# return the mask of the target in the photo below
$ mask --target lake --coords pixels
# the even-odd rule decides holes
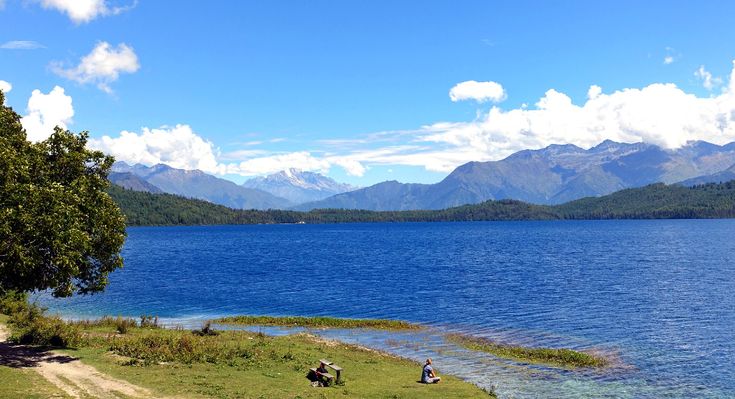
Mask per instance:
[[[125,268],[112,274],[105,294],[54,301],[42,296],[42,303],[66,317],[157,315],[171,322],[195,324],[208,317],[241,314],[292,315],[403,319],[432,327],[425,332],[411,334],[368,331],[325,331],[321,334],[390,351],[419,360],[432,355],[440,371],[449,372],[484,386],[495,386],[501,397],[548,397],[717,398],[735,396],[735,220],[664,220],[656,221],[500,222],[312,225],[280,225],[130,228],[124,250]],[[507,362],[454,347],[442,340],[443,332],[456,331],[524,345],[555,346],[596,350],[615,358],[617,366],[604,372],[562,370]]]

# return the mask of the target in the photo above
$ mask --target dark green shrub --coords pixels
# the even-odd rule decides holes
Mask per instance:
[[[27,294],[8,292],[0,300],[0,311],[9,315],[9,323],[13,331],[11,341],[22,344],[61,347],[68,347],[78,345],[82,339],[81,332],[77,326],[68,324],[57,316],[49,317],[44,315],[45,309],[33,303],[28,303]]]
[[[15,325],[14,333],[10,340],[21,344],[60,347],[64,348],[78,346],[82,341],[82,336],[79,328],[75,325],[68,324],[58,317],[37,316],[32,312],[23,314],[17,313],[11,318],[11,322]]]

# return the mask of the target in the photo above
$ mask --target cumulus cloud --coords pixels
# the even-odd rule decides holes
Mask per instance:
[[[92,138],[89,142],[89,147],[112,155],[118,160],[132,164],[141,163],[149,166],[161,163],[177,168],[189,170],[196,169],[215,174],[235,174],[247,176],[270,174],[290,168],[326,173],[334,166],[342,167],[349,174],[361,176],[367,169],[357,160],[342,156],[317,156],[307,151],[270,154],[263,151],[238,151],[221,156],[214,144],[198,135],[187,125],[177,125],[173,127],[162,127],[157,129],[143,128],[140,133],[123,131],[116,137],[104,136],[98,139]],[[234,162],[219,162],[220,158],[231,159],[237,157],[247,157],[247,159]]]
[[[678,148],[693,140],[705,140],[719,145],[735,141],[735,63],[728,83],[717,96],[700,97],[686,92],[673,83],[656,83],[640,88],[629,88],[607,92],[597,85],[590,86],[586,99],[576,104],[568,94],[550,88],[532,105],[508,109],[495,105],[481,112],[472,121],[432,123],[414,130],[374,133],[353,139],[318,141],[316,151],[273,152],[260,148],[268,145],[267,139],[256,143],[244,143],[246,148],[221,155],[214,144],[198,135],[187,125],[156,129],[143,129],[141,133],[122,132],[117,138],[107,137],[91,141],[91,145],[110,153],[123,161],[148,164],[163,163],[186,169],[198,169],[217,174],[237,174],[247,176],[268,174],[292,167],[325,173],[336,166],[355,176],[362,176],[373,165],[401,165],[422,167],[430,171],[447,172],[468,161],[488,161],[501,159],[519,150],[543,148],[551,144],[573,144],[587,149],[607,139],[623,142],[645,142],[671,149]]]
[[[66,14],[74,23],[79,24],[88,22],[102,16],[116,15],[126,11],[135,6],[135,2],[126,6],[111,6],[108,1],[104,0],[36,0],[44,9],[53,9]]]
[[[113,92],[109,85],[118,79],[121,73],[135,73],[140,67],[138,58],[133,49],[126,44],[122,43],[115,47],[106,42],[99,42],[91,52],[82,58],[76,67],[65,69],[60,63],[56,62],[51,64],[52,71],[58,75],[77,82],[81,84],[96,84],[98,88],[108,93]]]
[[[640,89],[628,88],[605,95],[597,85],[590,88],[587,101],[580,105],[574,104],[569,96],[553,89],[549,90],[537,102],[534,109],[521,108],[505,110],[495,106],[471,122],[438,123],[427,126],[418,135],[418,140],[443,145],[446,151],[424,157],[427,169],[441,169],[443,164],[448,170],[455,165],[445,156],[446,152],[459,154],[463,152],[474,157],[462,161],[499,159],[519,150],[529,148],[541,148],[549,145],[570,143],[583,147],[591,147],[606,139],[624,142],[644,142],[654,144],[670,149],[678,148],[693,140],[703,140],[720,144],[735,141],[735,64],[729,86],[719,96],[703,98],[685,92],[673,83],[655,83]]]
[[[161,163],[177,168],[192,170],[197,169],[211,173],[222,173],[224,169],[217,163],[215,146],[209,141],[204,139],[195,133],[190,126],[180,124],[173,127],[162,127],[157,129],[143,128],[140,133],[125,131],[121,132],[118,137],[103,136],[99,139],[90,139],[89,146],[114,156],[119,160],[134,164],[139,163],[150,165]]]
[[[711,91],[716,87],[721,85],[723,83],[721,78],[717,77],[713,77],[712,73],[705,69],[704,65],[701,65],[694,73],[695,77],[700,80],[704,88]]]
[[[47,94],[42,93],[39,89],[33,90],[27,106],[27,114],[21,118],[21,122],[27,133],[28,140],[36,142],[41,141],[49,137],[53,132],[56,126],[66,129],[68,124],[72,123],[74,112],[71,96],[67,95],[62,87],[56,86]]]
[[[4,92],[2,93],[7,93],[11,91],[12,89],[12,84],[6,81],[2,80],[0,80],[0,90]]]
[[[596,85],[592,85],[588,90],[587,98],[591,100],[596,98],[602,93],[602,89],[601,87]]]
[[[459,83],[453,87],[451,89],[449,93],[450,99],[454,102],[466,100],[474,100],[478,102],[484,102],[489,101],[497,103],[503,101],[506,97],[505,91],[500,84],[492,81],[482,82],[472,80]]]
[[[16,40],[14,41],[9,41],[4,43],[0,45],[0,49],[11,50],[30,50],[44,48],[46,47],[36,41],[22,40]]]

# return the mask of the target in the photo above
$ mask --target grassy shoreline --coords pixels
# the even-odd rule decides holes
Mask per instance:
[[[442,384],[428,385],[417,382],[422,366],[417,362],[387,353],[306,334],[275,336],[246,331],[214,330],[207,326],[195,331],[159,327],[153,319],[136,320],[118,317],[68,322],[38,313],[34,305],[19,305],[16,312],[5,319],[16,341],[32,345],[51,346],[94,367],[100,372],[150,390],[157,397],[198,398],[206,397],[225,398],[286,398],[290,399],[359,397],[364,398],[487,398],[495,395],[471,383],[450,375],[443,375]],[[314,389],[306,377],[308,370],[326,357],[343,368],[344,384]],[[21,386],[33,386],[33,379],[39,376],[32,372],[8,370]],[[31,391],[4,391],[6,398],[26,398]],[[412,328],[407,323],[367,323],[367,325]],[[340,327],[353,324],[343,320],[337,323]],[[366,325],[363,320],[358,325]]]
[[[305,327],[306,328],[328,328],[357,329],[361,328],[385,330],[391,331],[408,330],[420,330],[425,328],[420,325],[398,320],[378,319],[358,319],[327,317],[276,316],[231,316],[210,320],[212,323],[224,325],[259,326]]]
[[[562,348],[535,348],[503,344],[495,342],[485,338],[475,337],[463,334],[454,333],[444,336],[448,341],[467,349],[475,351],[487,353],[502,358],[534,364],[539,364],[553,366],[558,366],[568,368],[582,368],[589,367],[600,368],[608,366],[611,362],[603,357],[583,352]]]

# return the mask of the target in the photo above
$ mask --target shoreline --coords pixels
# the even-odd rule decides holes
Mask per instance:
[[[40,327],[58,320],[65,325],[63,342],[72,342],[69,347],[57,348],[54,352],[75,363],[75,367],[87,367],[88,371],[105,379],[122,381],[153,393],[144,397],[175,396],[193,394],[219,397],[223,388],[240,398],[239,392],[253,392],[270,397],[325,397],[340,397],[355,395],[362,397],[385,397],[386,393],[393,392],[401,397],[496,397],[494,393],[474,383],[448,373],[441,373],[445,378],[442,384],[431,387],[415,382],[421,365],[412,359],[382,350],[306,333],[276,336],[247,331],[202,329],[190,331],[179,328],[161,328],[151,319],[141,321],[119,318],[104,318],[95,320],[64,322],[53,317],[42,316],[32,323],[38,322]],[[315,391],[303,377],[311,366],[321,358],[333,359],[343,368],[346,381]],[[202,378],[227,382],[228,386],[202,392],[195,381]],[[67,394],[75,389],[72,385],[84,390],[83,381],[67,381]],[[379,385],[370,377],[377,369],[385,373]],[[191,374],[187,387],[183,388],[178,378],[183,374]],[[14,334],[24,334],[16,325],[12,325]],[[66,341],[73,334],[77,334],[77,340]],[[43,344],[38,349],[50,354]],[[232,381],[232,373],[242,375]],[[8,317],[2,316],[0,321],[8,321]],[[243,388],[229,386],[243,384]]]

